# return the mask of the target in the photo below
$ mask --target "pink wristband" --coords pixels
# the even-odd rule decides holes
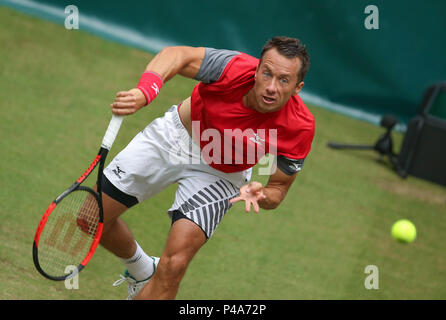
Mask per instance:
[[[140,89],[143,93],[146,99],[146,105],[152,102],[158,94],[160,91],[163,85],[163,80],[161,76],[157,73],[152,71],[145,71],[142,75],[138,84],[137,88]]]

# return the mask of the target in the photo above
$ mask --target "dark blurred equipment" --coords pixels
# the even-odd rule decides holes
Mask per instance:
[[[409,124],[406,132],[398,159],[398,164],[401,168],[401,175],[404,177],[410,175],[446,186],[446,82],[442,82],[431,86],[426,91],[423,98],[421,106],[420,114],[412,119]]]
[[[411,120],[406,131],[401,149],[399,154],[394,154],[391,132],[397,122],[396,118],[388,114],[382,118],[380,124],[387,130],[380,137],[374,145],[366,145],[344,144],[329,142],[328,146],[335,149],[345,149],[376,150],[380,155],[380,157],[387,156],[398,175],[404,178],[410,175],[446,186],[446,82],[442,82],[431,86],[426,90],[423,97],[419,114]]]
[[[397,159],[398,159],[398,155],[393,152],[393,143],[391,134],[392,130],[397,123],[397,119],[391,115],[386,115],[381,118],[380,125],[386,129],[385,133],[381,135],[374,145],[350,144],[344,144],[333,142],[329,142],[328,146],[335,149],[346,149],[369,150],[373,150],[377,151],[380,155],[380,157],[387,156],[395,170],[399,173],[400,169]]]

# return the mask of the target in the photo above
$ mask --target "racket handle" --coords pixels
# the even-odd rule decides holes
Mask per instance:
[[[110,150],[116,137],[118,133],[123,120],[124,116],[120,116],[116,115],[113,114],[107,130],[104,136],[101,146],[102,147],[108,150]]]

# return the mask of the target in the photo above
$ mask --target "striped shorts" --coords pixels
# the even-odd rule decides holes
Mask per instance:
[[[240,172],[230,173],[225,173],[211,167],[202,159],[200,149],[191,138],[179,118],[177,106],[173,106],[161,117],[156,119],[140,132],[133,139],[110,163],[104,170],[104,174],[114,187],[125,194],[136,198],[139,203],[154,196],[173,183],[178,185],[173,203],[167,212],[171,219],[175,212],[179,212],[199,226],[209,239],[226,213],[231,206],[229,200],[239,195],[239,188],[251,179],[251,169]]]

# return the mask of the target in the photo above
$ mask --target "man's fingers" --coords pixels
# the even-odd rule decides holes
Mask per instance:
[[[259,213],[259,206],[257,202],[258,201],[252,201],[253,207],[255,212],[258,213]]]
[[[261,185],[259,186],[253,185],[255,186],[251,186],[246,190],[248,193],[255,194],[256,194],[262,190],[262,186]]]
[[[121,115],[123,116],[133,114],[135,111],[132,109],[122,109],[112,108],[112,113],[116,115]]]
[[[110,105],[112,109],[112,112],[117,115],[129,115],[134,113],[138,110],[137,109],[134,103],[114,103]]]
[[[245,210],[246,212],[250,212],[250,202],[252,201],[241,196],[233,198],[234,199],[229,200],[230,204],[232,204],[239,201],[243,200],[245,203]]]
[[[116,103],[117,102],[135,102],[136,100],[135,96],[131,94],[130,95],[118,96],[115,98]]]
[[[247,213],[250,212],[251,206],[251,201],[246,199],[245,202],[245,210]]]
[[[242,197],[238,196],[240,197],[236,197],[230,200],[229,202],[232,204],[241,200],[243,200]]]
[[[129,91],[119,91],[116,95],[116,97],[124,97],[130,95],[131,95],[133,94]]]
[[[115,102],[111,104],[112,108],[133,108],[135,107],[135,103],[133,102]]]
[[[245,203],[245,210],[247,213],[251,211],[251,203],[253,207],[253,208],[256,213],[258,213],[260,209],[260,207],[257,201],[257,200],[261,200],[265,198],[265,195],[260,195],[258,194],[256,199],[251,195],[243,196],[239,196],[232,199],[229,201],[231,205],[232,204],[239,201],[243,200]]]

